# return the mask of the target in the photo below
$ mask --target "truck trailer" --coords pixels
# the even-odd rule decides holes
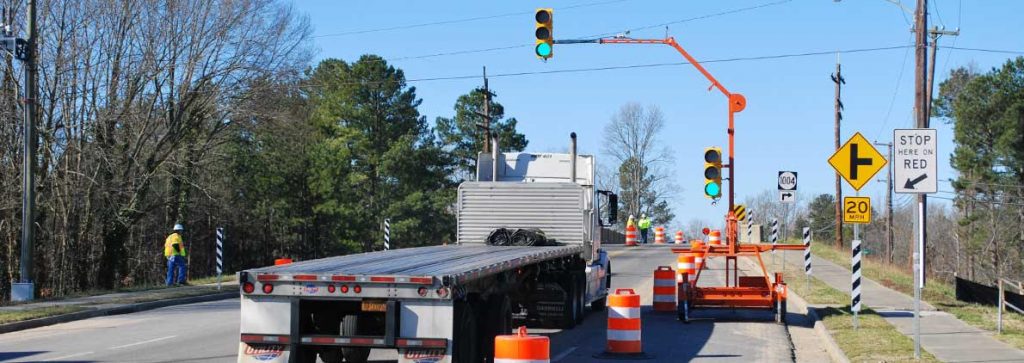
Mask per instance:
[[[238,362],[352,362],[367,362],[371,349],[397,349],[400,362],[444,362],[475,363],[491,361],[494,336],[508,333],[518,325],[571,328],[581,321],[588,305],[596,311],[604,308],[611,279],[611,262],[601,246],[600,227],[616,223],[617,198],[613,193],[595,190],[595,157],[577,154],[575,132],[569,153],[480,153],[477,162],[477,179],[460,184],[456,204],[457,221],[456,244],[395,249],[317,259],[238,272],[241,292],[241,320]],[[607,220],[600,217],[602,209],[608,212]]]

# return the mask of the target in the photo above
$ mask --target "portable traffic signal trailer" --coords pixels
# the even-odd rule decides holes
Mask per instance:
[[[679,298],[677,309],[679,320],[689,323],[692,309],[726,308],[731,309],[764,309],[774,311],[776,322],[785,323],[787,289],[782,273],[776,272],[773,277],[766,268],[760,254],[774,250],[801,250],[805,247],[801,245],[777,245],[754,243],[740,244],[737,237],[738,220],[731,210],[727,217],[725,245],[691,243],[691,248],[672,248],[673,253],[686,255],[693,254],[706,263],[696,265],[695,276],[689,276],[683,270],[679,272],[685,275],[678,280],[678,294]],[[725,286],[698,286],[702,272],[707,270],[707,261],[712,258],[725,258]],[[762,276],[739,276],[738,257],[750,257],[758,262]]]

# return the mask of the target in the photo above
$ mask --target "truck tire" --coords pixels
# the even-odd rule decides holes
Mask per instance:
[[[496,336],[510,334],[512,327],[512,312],[511,299],[504,295],[497,295],[489,299],[487,311],[482,321],[485,327],[485,337],[481,346],[485,357],[488,363],[493,362],[494,346],[489,342],[493,342]]]
[[[370,352],[370,348],[362,347],[347,347],[341,348],[341,352],[344,357],[346,362],[355,363],[366,363]],[[359,327],[360,323],[359,316],[353,315],[347,315],[342,319],[341,328],[341,334],[344,336],[352,336],[359,335],[360,331]]]
[[[577,309],[576,314],[575,324],[578,325],[582,323],[584,319],[586,311],[586,299],[587,283],[585,273],[580,272],[576,274],[576,284],[575,284],[577,291],[576,297],[578,301],[576,305]]]
[[[479,363],[483,361],[483,358],[480,345],[480,335],[478,329],[478,323],[475,305],[467,301],[461,302],[456,302],[455,309],[454,308],[456,317],[452,350],[453,354],[453,361],[456,363]]]
[[[557,328],[562,329],[571,329],[576,325],[579,308],[578,290],[576,280],[571,274],[561,286],[566,289],[563,300],[563,313],[558,321]]]

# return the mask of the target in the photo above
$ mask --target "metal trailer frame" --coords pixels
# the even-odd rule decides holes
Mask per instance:
[[[348,255],[243,271],[239,275],[243,312],[238,362],[248,362],[257,356],[274,356],[281,361],[300,362],[304,359],[295,354],[310,346],[324,346],[398,349],[403,362],[426,358],[438,358],[439,362],[451,361],[454,351],[458,303],[482,293],[483,289],[494,288],[494,281],[502,281],[531,269],[566,268],[596,278],[601,291],[607,291],[607,270],[593,267],[607,263],[607,254],[602,252],[600,259],[589,265],[579,256],[586,250],[583,245],[544,247],[505,247],[480,245],[422,247]],[[368,301],[384,303],[384,331],[374,335],[316,334],[302,328],[300,313],[305,304],[339,302],[351,304],[363,304]],[[603,298],[597,294],[585,294],[581,304],[595,303]]]

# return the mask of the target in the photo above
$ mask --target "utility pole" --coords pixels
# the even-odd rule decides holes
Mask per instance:
[[[483,67],[484,95],[484,102],[483,107],[484,111],[482,113],[478,111],[476,113],[483,118],[483,123],[476,125],[483,130],[484,137],[483,152],[488,154],[490,151],[490,143],[491,125],[492,117],[490,113],[490,100],[491,96],[489,91],[488,80],[486,73],[486,66]]]
[[[841,100],[841,85],[845,84],[845,80],[841,75],[841,67],[838,52],[836,58],[836,71],[831,77],[835,85],[835,149],[838,151],[840,147],[840,135],[843,106]],[[835,179],[835,188],[836,192],[835,201],[835,245],[840,248],[843,246],[842,225],[842,192],[840,175],[836,172]]]
[[[893,206],[892,199],[893,195],[892,172],[892,163],[887,164],[889,169],[886,175],[886,236],[886,259],[889,264],[892,264],[894,259],[894,244],[893,221]],[[888,160],[893,160],[893,143],[884,143],[874,142],[875,145],[888,147]]]
[[[32,256],[32,247],[34,239],[35,185],[34,175],[36,154],[36,135],[35,124],[36,102],[38,91],[37,82],[38,76],[37,63],[37,39],[38,25],[36,21],[36,1],[29,0],[27,24],[28,32],[26,52],[24,61],[25,67],[25,79],[24,83],[25,95],[23,107],[25,116],[24,135],[23,143],[24,147],[23,173],[22,230],[20,265],[20,280],[12,293],[12,300],[22,301],[34,299],[34,286],[32,274],[33,261]]]
[[[916,128],[928,128],[929,95],[926,91],[928,77],[927,54],[927,0],[918,0],[915,15],[915,101],[914,105],[916,122]],[[924,285],[925,277],[923,265],[926,236],[926,223],[927,199],[925,194],[917,194],[918,206],[918,216],[917,220],[918,230],[916,253],[911,255],[914,260],[915,278],[914,328],[915,338],[915,345],[914,350],[915,358],[920,358],[920,307],[921,289]]]

